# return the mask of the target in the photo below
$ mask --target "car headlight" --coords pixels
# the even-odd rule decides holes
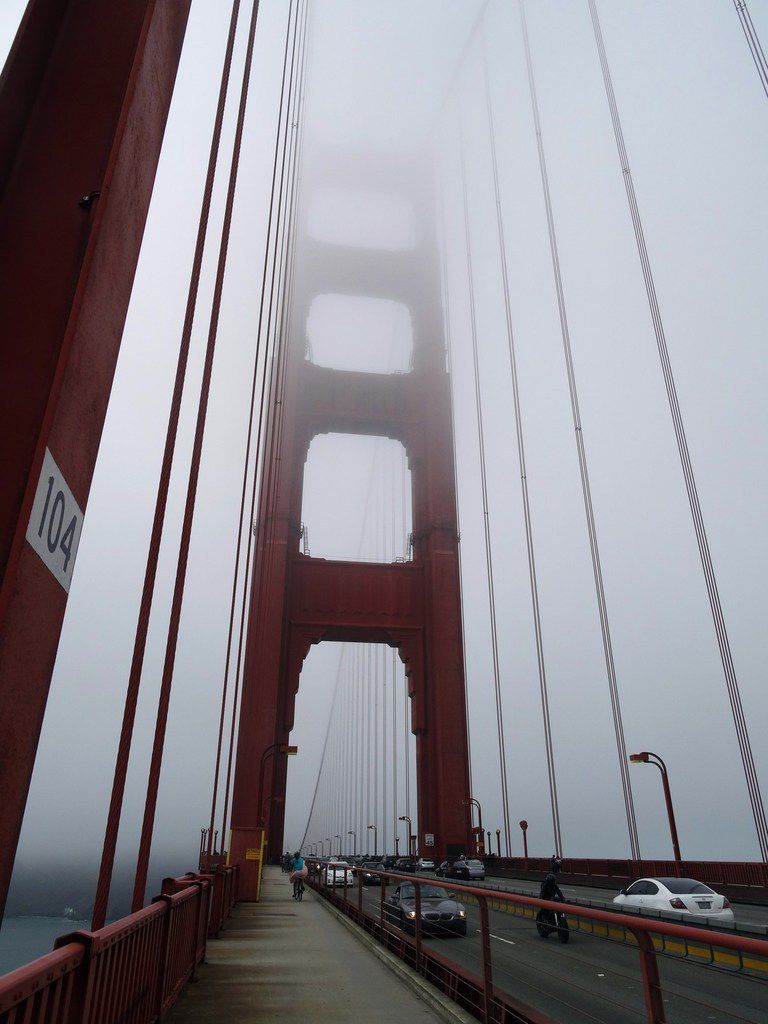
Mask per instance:
[[[416,912],[414,911],[408,911],[406,915],[409,919],[415,919],[416,917]]]
[[[465,918],[466,916],[466,911],[462,909],[457,911],[457,917],[461,918]]]

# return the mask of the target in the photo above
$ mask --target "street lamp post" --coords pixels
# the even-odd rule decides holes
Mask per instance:
[[[408,826],[408,856],[412,856],[412,832],[413,828],[411,818],[405,815],[401,815],[398,819],[400,821],[406,822]],[[397,837],[396,839],[396,846],[397,844]]]
[[[679,872],[682,859],[680,849],[666,765],[660,756],[650,751],[643,751],[636,754],[631,754],[629,760],[633,763],[650,763],[656,765],[661,773],[662,783],[675,861]]]
[[[347,834],[353,836],[353,856],[356,856],[356,845],[357,839],[355,830],[348,830]]]
[[[284,743],[274,743],[266,748],[262,754],[260,762],[258,782],[258,801],[257,808],[259,824],[263,827],[265,823],[265,815],[263,809],[263,792],[264,770],[266,761],[277,752],[288,756],[292,756],[298,754],[298,747],[289,745]]]
[[[374,824],[370,824],[366,826],[368,830],[374,830],[374,858],[377,858],[377,826]]]
[[[480,803],[476,798],[471,797],[462,801],[462,804],[476,807],[478,816],[478,832],[473,829],[473,833],[480,836],[480,846],[484,846],[484,838],[485,834],[482,821],[482,811]]]
[[[500,834],[501,830],[497,828],[495,831],[496,835],[497,855],[500,859],[501,853]]]
[[[492,853],[491,838],[491,831],[487,829],[487,837],[488,841],[487,850],[489,854]]]
[[[522,819],[519,823],[522,833],[524,853],[524,857],[526,861],[528,861],[528,857],[527,834],[528,824],[527,820]],[[527,869],[527,862],[526,867]]]

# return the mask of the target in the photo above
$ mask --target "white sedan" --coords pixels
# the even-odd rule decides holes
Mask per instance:
[[[357,881],[352,868],[347,862],[338,861],[331,861],[325,866],[326,884],[329,886],[351,886],[355,885]]]
[[[645,878],[635,881],[614,898],[613,903],[632,909],[650,909],[666,913],[684,913],[725,923],[733,923],[734,917],[728,899],[716,893],[701,882],[687,878]]]

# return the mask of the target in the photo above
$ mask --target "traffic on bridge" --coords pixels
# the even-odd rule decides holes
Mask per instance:
[[[766,173],[768,158],[768,7],[756,0],[678,0],[665,6],[598,0],[5,0],[0,7],[0,722],[0,1024],[154,1024],[160,1022],[599,1024],[768,1022],[767,632],[768,592]]]

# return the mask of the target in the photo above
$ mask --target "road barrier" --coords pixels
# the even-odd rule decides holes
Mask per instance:
[[[486,1024],[554,1024],[553,1019],[530,1007],[494,985],[490,938],[489,906],[508,905],[514,912],[534,915],[541,909],[565,914],[598,938],[609,937],[612,930],[619,930],[637,948],[645,1013],[648,1024],[666,1024],[665,998],[659,971],[658,955],[666,953],[692,958],[701,965],[702,950],[710,951],[706,961],[727,973],[768,971],[768,942],[736,934],[715,932],[670,922],[632,918],[600,909],[542,900],[534,897],[485,889],[406,874],[364,870],[380,879],[379,914],[373,914],[363,908],[363,871],[350,867],[350,878],[356,877],[356,885],[342,887],[342,891],[326,886],[322,862],[309,862],[311,887],[471,1014]],[[477,975],[423,944],[420,892],[423,885],[448,890],[477,905],[479,913],[482,973]],[[389,882],[414,884],[416,914],[413,924],[413,938],[389,922],[385,911],[386,889]]]
[[[563,858],[559,872],[560,878],[601,886],[609,882],[614,885],[645,877],[692,877],[710,886],[729,889],[728,894],[747,899],[760,897],[761,891],[768,890],[768,865],[761,862],[732,862],[653,860]],[[495,874],[510,875],[531,874],[541,877],[551,870],[551,859],[536,857],[504,857],[488,856],[486,860],[487,870]]]
[[[164,879],[162,894],[145,908],[94,932],[80,931],[57,938],[54,951],[0,978],[0,1024],[123,1024],[151,1024],[161,1021],[205,957],[207,939],[213,929],[217,935],[236,900],[238,868],[224,868],[211,875],[194,875]]]

